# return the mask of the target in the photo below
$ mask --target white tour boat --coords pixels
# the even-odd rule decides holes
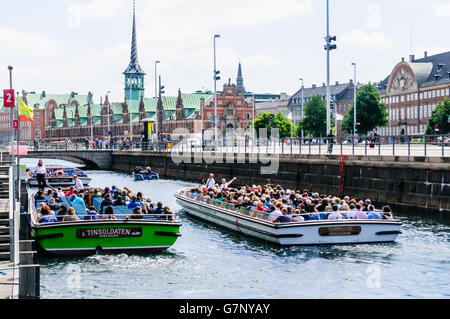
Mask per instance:
[[[377,243],[394,242],[401,233],[402,222],[397,220],[353,220],[349,219],[337,220],[316,220],[300,222],[282,223],[275,223],[268,220],[268,213],[247,210],[243,208],[236,208],[231,204],[192,194],[189,189],[178,191],[175,195],[177,202],[185,209],[188,214],[203,220],[246,235],[284,246],[350,244]]]

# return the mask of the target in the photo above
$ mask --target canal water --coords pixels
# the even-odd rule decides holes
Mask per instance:
[[[183,225],[181,229],[182,237],[166,252],[158,255],[138,256],[117,255],[113,256],[101,255],[81,258],[41,259],[41,298],[164,298],[214,298],[262,298],[266,299],[295,298],[450,298],[450,223],[448,218],[405,215],[399,217],[404,222],[403,233],[396,243],[387,244],[323,247],[303,247],[283,248],[245,237],[204,223],[187,216],[172,196],[179,189],[194,185],[186,182],[168,180],[135,182],[131,175],[102,171],[89,171],[94,188],[108,186],[129,187],[136,192],[140,191],[155,201],[161,201],[171,207],[177,214]]]

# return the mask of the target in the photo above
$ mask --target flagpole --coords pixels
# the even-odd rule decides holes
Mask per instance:
[[[17,118],[18,122],[17,133],[17,186],[18,200],[20,197],[20,109],[19,111],[20,107],[18,104],[17,111]],[[17,102],[19,105],[19,99],[20,97],[18,91],[17,93]]]

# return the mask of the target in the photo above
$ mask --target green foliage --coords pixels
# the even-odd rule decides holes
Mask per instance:
[[[357,107],[356,111],[357,121],[360,125],[357,129],[357,134],[366,134],[377,127],[382,127],[388,125],[388,115],[385,104],[380,102],[380,93],[372,84],[366,84],[368,85],[363,85],[357,94]],[[342,122],[342,130],[351,133],[353,132],[354,118],[354,106],[352,106]]]
[[[291,137],[291,130],[293,129],[292,124],[281,112],[276,115],[269,113],[263,113],[255,120],[254,127],[256,131],[257,136],[259,137],[259,129],[263,128],[267,129],[267,137],[270,137],[272,133],[271,130],[277,128],[279,129],[279,138]]]
[[[303,128],[305,135],[308,135],[314,137],[326,136],[327,134],[326,130],[327,126],[326,111],[326,103],[323,101],[321,96],[313,96],[310,101],[306,104],[304,112],[304,119],[299,126],[300,130],[299,131],[297,127],[297,135],[299,132],[301,137],[301,128]]]
[[[431,118],[429,120],[428,126],[425,134],[433,135],[431,134],[448,134],[450,131],[450,125],[449,121],[450,113],[450,99],[446,97],[443,101],[439,102],[432,114]],[[436,124],[439,128],[439,132],[435,132],[435,128]]]

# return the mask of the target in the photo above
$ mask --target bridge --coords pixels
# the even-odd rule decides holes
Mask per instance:
[[[112,151],[104,150],[43,150],[39,151],[29,151],[27,156],[32,158],[47,159],[60,159],[82,164],[94,169],[109,170],[112,168]]]

